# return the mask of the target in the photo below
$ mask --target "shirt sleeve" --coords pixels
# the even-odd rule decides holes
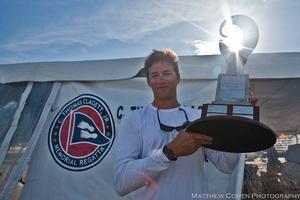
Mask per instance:
[[[172,161],[169,161],[162,151],[162,149],[155,149],[150,152],[149,155],[143,158],[141,157],[142,149],[142,142],[139,128],[138,123],[133,119],[139,118],[129,114],[127,118],[123,118],[120,124],[116,139],[115,150],[114,185],[115,189],[119,195],[125,195],[145,185],[148,185],[155,182],[153,181],[158,178],[162,171],[166,170],[172,163]],[[134,121],[136,123],[131,123]]]
[[[206,148],[204,148],[205,155],[206,155],[211,162],[215,165],[217,169],[224,173],[229,174],[233,172],[238,161],[240,157],[240,153],[236,153],[222,152]]]

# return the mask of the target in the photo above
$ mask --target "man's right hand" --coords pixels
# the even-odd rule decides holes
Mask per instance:
[[[171,142],[167,144],[168,149],[170,149],[173,153],[175,157],[190,155],[191,154],[198,150],[201,146],[206,144],[207,145],[212,144],[212,142],[213,138],[208,136],[204,134],[195,133],[187,132],[185,130],[178,133],[178,134]]]

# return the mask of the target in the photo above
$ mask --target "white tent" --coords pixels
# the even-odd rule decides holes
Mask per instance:
[[[24,171],[28,171],[21,199],[123,199],[116,194],[112,186],[112,163],[115,138],[119,122],[126,113],[139,108],[151,101],[152,97],[146,83],[143,70],[143,58],[71,62],[53,62],[10,64],[0,65],[0,89],[1,93],[0,104],[0,158],[1,168],[0,185],[1,199],[9,199]],[[299,133],[300,96],[298,92],[300,88],[300,53],[272,53],[268,54],[254,54],[250,56],[244,70],[250,77],[250,90],[254,92],[259,101],[260,111],[260,120],[277,132]],[[214,100],[217,76],[221,72],[225,72],[225,62],[220,54],[210,56],[180,56],[180,70],[182,80],[178,91],[180,100],[184,105],[200,108],[203,103],[209,103]],[[82,105],[98,111],[108,131],[105,135],[109,142],[106,146],[96,147],[92,145],[85,147],[87,152],[80,154],[64,143],[66,136],[57,137],[57,131],[63,130],[70,120],[70,109],[81,109]],[[207,168],[211,182],[209,190],[213,193],[225,193],[240,194],[242,185],[244,160],[240,159],[239,165],[231,176],[221,174],[209,166]],[[76,149],[80,144],[75,142],[71,144]],[[130,195],[123,198],[130,199]]]

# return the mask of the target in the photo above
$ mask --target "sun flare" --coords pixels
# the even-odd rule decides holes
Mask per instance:
[[[238,52],[243,46],[243,33],[241,29],[237,26],[233,24],[227,22],[222,28],[221,30],[221,34],[224,38],[222,39],[224,43],[228,46],[230,51],[234,52]]]

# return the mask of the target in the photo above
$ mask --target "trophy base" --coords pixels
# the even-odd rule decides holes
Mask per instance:
[[[227,104],[229,103],[227,102],[223,104],[214,104],[216,103],[210,104],[203,104],[201,118],[209,116],[219,115],[223,115],[236,116],[252,119],[259,121],[259,108],[258,106],[254,106],[250,104],[247,104],[243,103],[239,104],[235,102],[231,104]]]

